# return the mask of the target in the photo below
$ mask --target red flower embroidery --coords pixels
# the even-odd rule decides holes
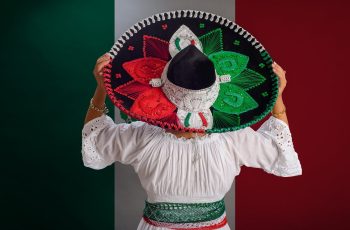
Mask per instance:
[[[168,42],[156,37],[144,35],[143,40],[143,55],[144,57],[123,63],[122,65],[125,70],[134,80],[128,82],[114,89],[115,92],[128,97],[134,101],[134,102],[130,109],[131,112],[144,117],[157,120],[161,119],[166,122],[168,117],[173,123],[174,119],[174,113],[176,106],[169,101],[160,88],[152,88],[149,83],[151,79],[160,78],[165,66],[170,59],[169,46]]]
[[[141,58],[131,61],[123,63],[123,67],[133,79],[141,83],[148,85],[150,80],[154,78],[160,78],[160,77],[167,62],[163,60],[156,58],[148,57],[144,57],[146,58]]]

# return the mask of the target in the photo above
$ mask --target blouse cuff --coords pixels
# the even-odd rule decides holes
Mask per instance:
[[[82,155],[84,166],[89,167],[95,169],[100,169],[104,167],[106,165],[97,149],[96,148],[96,139],[97,137],[100,133],[107,125],[114,124],[114,122],[111,117],[108,116],[104,114],[99,117],[93,119],[86,123],[83,128],[82,133]]]
[[[272,139],[276,144],[279,150],[279,155],[277,161],[269,172],[275,175],[285,177],[297,176],[302,174],[302,170],[300,162],[298,158],[298,154],[295,151],[290,130],[287,124],[283,121],[274,117],[275,116],[270,116],[270,118],[265,122],[262,125],[257,131]]]

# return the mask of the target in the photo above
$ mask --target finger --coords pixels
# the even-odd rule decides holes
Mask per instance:
[[[97,59],[109,59],[111,57],[107,54],[105,54],[100,57]]]
[[[285,74],[283,70],[279,69],[273,68],[274,73],[277,74],[277,75],[282,77],[283,75],[283,78]]]
[[[272,69],[275,73],[279,73],[283,72],[282,69],[275,65],[274,66],[273,64]]]
[[[109,55],[110,54],[106,53],[101,56],[99,57],[102,58],[108,57],[109,59]]]
[[[97,59],[97,61],[98,63],[102,61],[109,60],[110,58],[111,57],[107,54],[104,54],[104,55]]]
[[[279,81],[281,86],[285,86],[286,84],[286,78],[284,76],[283,74],[283,76],[279,76]]]
[[[96,62],[96,64],[99,64],[103,62],[109,62],[110,59],[108,58],[106,59],[101,59]]]
[[[93,72],[95,73],[95,75],[101,72],[103,72],[103,70],[105,66],[103,62],[101,64],[97,65],[96,66]],[[105,64],[109,64],[107,63],[109,62],[105,63]]]
[[[273,65],[277,67],[280,67],[280,65],[274,61],[272,64]]]
[[[97,77],[105,77],[103,76],[104,72],[103,70],[102,70],[98,71],[94,71],[94,75]]]
[[[282,71],[284,70],[282,68],[274,67],[271,68],[274,70],[283,72]]]
[[[105,67],[109,62],[109,60],[105,60],[103,61],[102,61],[96,64],[95,68],[97,71],[97,72],[101,71],[101,69]]]
[[[96,76],[103,77],[103,71],[101,71],[96,74],[98,75]]]
[[[273,66],[273,68],[272,66],[273,70],[278,72],[285,73],[285,69],[284,71],[281,67],[277,66]]]
[[[274,67],[272,68],[278,70],[279,71],[283,71],[282,67],[281,67],[276,64],[276,65],[271,66]]]
[[[275,62],[272,64],[273,69],[277,69],[275,70],[280,71],[285,74],[286,72],[284,69]]]

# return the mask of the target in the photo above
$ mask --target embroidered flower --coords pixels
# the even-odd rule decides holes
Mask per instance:
[[[128,97],[134,101],[134,102],[130,109],[131,112],[144,117],[157,120],[164,119],[170,122],[174,118],[176,106],[172,104],[164,94],[160,88],[154,88],[149,84],[156,81],[153,79],[160,79],[166,63],[170,60],[170,56],[168,48],[169,44],[168,42],[156,37],[144,35],[143,38],[143,57],[141,58],[126,62],[122,66],[133,79],[125,84],[114,89],[115,92]]]

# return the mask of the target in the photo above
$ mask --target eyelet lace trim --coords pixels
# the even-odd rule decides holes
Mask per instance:
[[[297,154],[295,151],[290,130],[287,124],[280,120],[272,116],[257,130],[261,133],[268,136],[274,140],[280,150],[280,155],[274,167],[270,173],[280,176],[288,176],[301,175],[302,171],[299,159]]]
[[[105,127],[105,126],[109,124],[114,123],[112,119],[104,114],[103,115],[90,121],[84,125],[82,132],[82,153],[83,161],[85,166],[90,166],[99,165],[99,164],[102,160],[102,159],[98,152],[96,148],[96,138],[99,134]]]

